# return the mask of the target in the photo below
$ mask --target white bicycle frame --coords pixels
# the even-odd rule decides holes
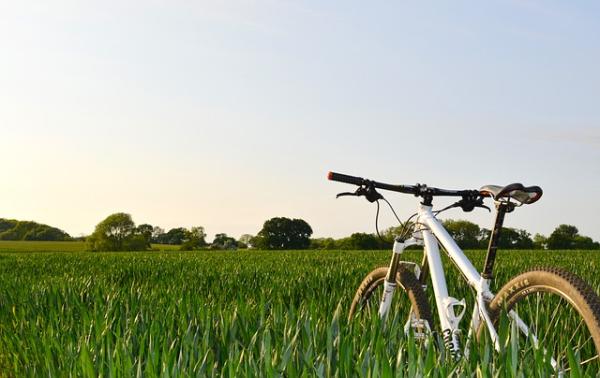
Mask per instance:
[[[466,310],[466,305],[464,299],[459,301],[449,295],[438,243],[442,245],[450,258],[476,292],[476,298],[469,331],[469,336],[478,330],[482,321],[486,325],[496,350],[500,349],[497,331],[494,327],[488,313],[486,303],[492,300],[494,295],[489,289],[489,280],[483,278],[446,230],[433,214],[431,206],[421,204],[418,210],[418,217],[415,223],[419,228],[416,236],[403,242],[395,241],[393,249],[394,255],[402,253],[407,246],[414,245],[424,245],[424,251],[429,269],[444,342],[452,355],[456,358],[460,357],[461,352],[458,338],[459,324]],[[391,283],[386,280],[384,284],[384,293],[381,300],[379,310],[379,316],[383,319],[387,316],[396,284]],[[525,336],[529,335],[529,328],[518,316],[516,312],[510,310],[509,315],[515,322],[518,327]],[[455,307],[462,307],[461,311],[456,315]],[[536,335],[531,335],[533,342],[537,345]],[[468,348],[464,352],[468,354]]]

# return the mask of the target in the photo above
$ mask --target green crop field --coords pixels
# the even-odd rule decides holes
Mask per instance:
[[[86,252],[86,243],[82,241],[50,241],[46,242],[34,241],[8,241],[0,240],[0,252],[21,252],[25,253],[36,252]],[[156,244],[152,244],[152,249],[158,251],[170,251],[179,250],[179,245]]]
[[[497,354],[488,340],[479,344],[468,357],[455,362],[433,347],[420,346],[410,336],[405,336],[398,322],[383,329],[377,324],[348,324],[346,318],[351,299],[362,278],[374,267],[387,264],[390,253],[386,251],[281,251],[99,253],[69,252],[71,245],[31,248],[30,252],[0,242],[0,273],[0,376],[279,376],[359,376],[472,375],[528,376],[539,373],[540,367],[531,361],[517,361],[510,344]],[[495,289],[517,273],[535,265],[544,264],[566,267],[591,282],[596,290],[600,288],[600,253],[579,251],[499,251]],[[459,299],[471,293],[453,269],[448,269],[448,281],[451,294]],[[473,251],[468,253],[478,267],[482,266],[483,251]],[[412,251],[405,254],[407,260],[419,261],[419,252]],[[50,252],[54,247],[68,252]],[[463,319],[463,327],[467,329],[468,319]]]
[[[47,242],[33,241],[10,241],[0,240],[0,252],[80,252],[86,250],[85,242],[75,241],[51,241]]]

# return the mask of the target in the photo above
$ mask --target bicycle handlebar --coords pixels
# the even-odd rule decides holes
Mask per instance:
[[[375,181],[349,175],[332,172],[328,172],[328,180],[336,181],[361,186],[365,185],[374,187],[380,189],[398,192],[408,194],[412,194],[416,196],[445,196],[468,197],[476,197],[480,195],[479,190],[450,190],[431,187],[427,187],[426,185],[396,185],[377,182]]]

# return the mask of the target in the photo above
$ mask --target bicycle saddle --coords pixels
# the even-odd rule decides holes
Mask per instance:
[[[480,194],[485,197],[491,197],[495,200],[498,201],[502,199],[513,199],[517,201],[521,204],[531,204],[539,200],[543,193],[542,189],[538,186],[533,186],[525,187],[519,183],[515,183],[504,186],[504,187],[496,185],[485,185],[480,190]]]

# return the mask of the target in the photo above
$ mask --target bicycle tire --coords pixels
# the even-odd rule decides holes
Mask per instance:
[[[429,303],[421,284],[410,269],[401,263],[396,278],[396,290],[403,290],[409,299],[416,318],[420,320],[424,320],[428,322],[429,327],[433,328],[432,315]],[[377,289],[383,285],[389,267],[385,266],[374,269],[364,279],[357,290],[352,302],[347,321],[351,322],[358,312],[364,308],[365,303],[374,300],[378,302],[380,298],[373,298],[373,294]]]
[[[600,321],[600,299],[591,286],[574,274],[561,268],[540,266],[536,267],[513,278],[501,288],[498,293],[489,304],[489,316],[496,329],[500,319],[506,312],[516,308],[521,304],[524,309],[533,307],[525,307],[525,303],[535,295],[539,304],[540,293],[558,296],[561,305],[552,307],[555,313],[550,320],[549,328],[552,328],[553,317],[559,317],[554,331],[565,337],[570,337],[569,344],[576,335],[571,336],[565,326],[569,322],[558,323],[563,315],[556,315],[561,310],[567,314],[571,311],[581,317],[580,323],[585,325],[595,348],[595,365],[600,366]],[[534,333],[540,330],[538,317],[535,324],[531,324]],[[478,333],[480,338],[482,333],[488,329],[482,322]],[[571,306],[563,306],[562,301]],[[547,335],[537,335],[536,337],[542,336],[546,339]],[[593,351],[591,344],[587,350]],[[584,346],[580,346],[577,350],[581,350]],[[585,328],[580,330],[585,333]],[[549,303],[547,298],[545,303]],[[559,352],[558,357],[562,357]]]

